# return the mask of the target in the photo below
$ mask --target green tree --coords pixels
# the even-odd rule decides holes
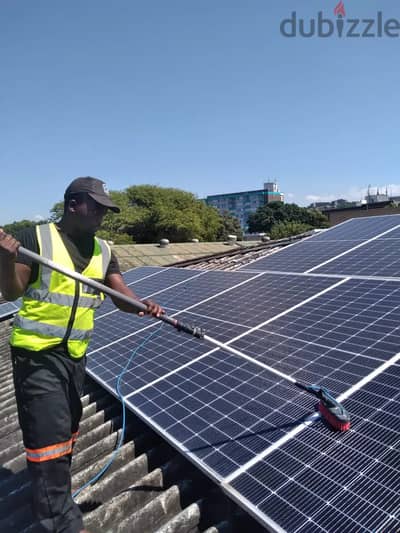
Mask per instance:
[[[282,202],[271,202],[257,209],[255,213],[249,214],[248,223],[250,232],[265,232],[270,233],[275,225],[279,223],[294,222],[307,225],[310,227],[328,227],[329,223],[327,217],[316,209],[313,209],[300,207],[295,204],[285,204]]]
[[[64,208],[64,203],[65,202],[61,201],[54,204],[54,205],[50,210],[50,214],[49,221],[51,222],[55,222],[60,220],[63,214]]]
[[[123,217],[125,225],[123,227],[124,231],[130,235],[139,243],[158,242],[162,237],[174,242],[184,242],[194,238],[202,240],[215,240],[221,223],[219,213],[198,199],[191,193],[177,189],[147,185],[131,186],[125,192],[128,199],[128,207]]]
[[[300,234],[312,229],[310,225],[297,222],[289,221],[284,222],[279,222],[275,224],[272,228],[270,232],[270,238],[274,240],[288,237]]]
[[[217,236],[217,240],[225,241],[230,234],[236,235],[238,240],[243,240],[243,231],[239,221],[237,217],[233,216],[229,211],[224,211],[220,214],[221,220],[221,226],[218,232]]]

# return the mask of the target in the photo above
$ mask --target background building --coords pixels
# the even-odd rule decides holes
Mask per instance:
[[[260,207],[273,201],[284,201],[284,195],[278,190],[278,186],[276,182],[266,182],[263,189],[258,190],[229,193],[207,196],[205,200],[207,204],[217,208],[219,212],[227,211],[238,218],[243,229],[247,230],[247,221],[249,214],[254,212]]]
[[[365,195],[365,200],[367,204],[373,204],[381,202],[389,201],[390,199],[388,195],[388,191],[386,187],[386,193],[380,193],[378,186],[376,189],[376,193],[374,194],[371,190],[371,186],[368,186],[368,189],[366,197]]]

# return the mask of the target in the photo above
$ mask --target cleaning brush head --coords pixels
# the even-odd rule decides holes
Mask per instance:
[[[295,381],[294,385],[303,390],[316,396],[320,401],[317,406],[317,410],[319,411],[321,416],[328,424],[333,429],[339,431],[347,431],[350,427],[350,415],[346,410],[329,392],[325,387],[317,385],[306,385]]]
[[[348,411],[323,387],[321,387],[318,395],[320,399],[318,406],[318,410],[320,413],[322,418],[328,423],[330,427],[338,431],[346,431],[350,429],[350,417]]]

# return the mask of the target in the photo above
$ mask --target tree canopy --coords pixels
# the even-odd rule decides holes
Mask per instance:
[[[286,230],[290,232],[290,227],[298,233],[307,229],[328,227],[329,223],[327,217],[319,211],[314,209],[300,207],[295,204],[285,204],[282,202],[271,202],[257,209],[255,213],[250,214],[248,220],[249,232],[264,232],[271,233],[274,227],[280,223],[280,234],[284,233],[282,225],[286,224]],[[293,227],[293,224],[302,225],[298,226]]]

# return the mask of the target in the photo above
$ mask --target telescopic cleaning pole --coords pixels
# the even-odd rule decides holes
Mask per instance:
[[[307,385],[300,383],[290,376],[285,374],[274,368],[267,365],[263,364],[263,368],[294,385],[302,390],[314,395],[319,399],[318,408],[322,418],[334,429],[340,431],[347,431],[350,427],[350,418],[348,413],[345,409],[329,392],[326,388],[318,385]],[[85,285],[92,287],[110,296],[129,304],[139,312],[147,313],[147,306],[143,303],[119,292],[101,283],[86,277],[80,274],[20,246],[18,252],[23,255],[44,266],[61,273]],[[200,327],[189,325],[167,315],[163,314],[156,318],[172,326],[179,331],[182,331],[199,339],[203,339],[218,347],[231,353],[247,359],[252,362],[255,362],[253,358],[205,334],[204,330]]]

